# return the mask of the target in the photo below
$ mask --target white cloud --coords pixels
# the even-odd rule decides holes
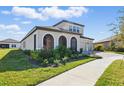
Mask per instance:
[[[11,14],[11,12],[6,10],[2,10],[4,11],[1,11],[1,13],[7,15]]]
[[[47,8],[42,9],[44,8],[39,8],[39,12],[40,10],[42,14],[48,17],[57,18],[66,18],[79,17],[83,15],[83,14],[88,12],[88,10],[84,7],[70,7],[67,9],[66,10],[58,8],[59,7],[45,7]]]
[[[43,16],[39,13],[33,8],[21,7],[13,7],[11,12],[16,15],[19,16],[23,16],[27,18],[36,19],[43,19]]]
[[[22,31],[21,30],[21,29],[18,25],[14,24],[7,25],[3,24],[0,24],[0,32],[2,33],[0,33],[1,35],[0,36],[4,36],[5,37],[0,37],[1,38],[5,39],[6,38],[11,38],[19,40],[23,38],[22,37],[26,35],[26,32]],[[1,32],[2,30],[4,33]]]
[[[18,25],[14,24],[8,25],[0,24],[0,30],[10,30],[19,31],[20,29],[20,27]]]
[[[50,18],[66,18],[79,17],[88,12],[88,9],[84,7],[69,7],[66,9],[61,9],[58,7],[48,7],[36,9],[35,8],[23,7],[13,7],[11,12],[13,12],[11,13],[17,16],[23,16],[27,18],[34,19],[42,20],[46,20]]]
[[[26,33],[24,32],[11,30],[6,32],[9,34],[14,35],[24,35]]]
[[[31,24],[33,22],[29,21],[22,21],[21,24],[26,24],[24,25],[28,24]]]
[[[106,33],[102,31],[98,33],[103,34]]]

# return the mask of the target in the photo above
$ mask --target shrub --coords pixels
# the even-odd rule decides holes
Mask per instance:
[[[54,56],[53,52],[55,51],[51,49],[41,49],[40,51],[40,55],[39,56],[44,58],[42,59],[46,59]]]
[[[58,67],[60,63],[60,60],[54,60],[54,64],[53,67]]]
[[[117,48],[113,51],[120,52],[124,52],[124,48]]]
[[[60,63],[64,65],[66,65],[66,61],[64,59],[64,58],[60,60]]]
[[[100,51],[104,51],[104,50],[103,46],[98,46],[93,50]]]
[[[61,45],[62,46],[58,46],[56,49],[57,52],[60,58],[58,58],[62,60],[62,58],[64,58],[67,52],[66,53],[67,48],[66,47]]]
[[[37,51],[31,51],[30,56],[31,54],[32,59],[37,60],[38,60],[39,56],[39,52]]]
[[[53,64],[54,63],[54,59],[55,58],[52,57],[48,58],[48,60],[49,64]]]
[[[60,64],[61,64],[65,65],[66,63],[67,62],[72,59],[77,59],[81,57],[82,56],[84,55],[80,53],[80,52],[69,49],[71,48],[67,48],[64,46],[59,46],[55,49],[43,49],[36,51],[25,51],[26,54],[30,55],[32,59],[37,61],[40,62],[43,67],[51,66],[55,66],[55,67],[59,65]]]
[[[45,60],[43,58],[38,56],[38,57],[37,61],[41,63]]]
[[[24,50],[24,53],[29,56],[30,56],[31,52],[30,50]]]
[[[67,57],[71,57],[72,53],[72,50],[69,48],[67,48],[66,51],[66,55]]]
[[[81,55],[84,57],[89,57],[89,55],[83,54]]]
[[[48,60],[46,59],[44,60],[43,61],[41,64],[43,67],[47,67],[49,64]]]
[[[80,53],[82,53],[83,52],[83,48],[80,48]]]

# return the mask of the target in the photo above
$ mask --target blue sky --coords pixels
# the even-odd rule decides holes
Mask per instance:
[[[110,6],[112,7],[106,6],[101,6],[79,7],[61,7],[43,7],[39,6],[35,7],[25,7],[27,6],[21,7],[2,7],[1,5],[0,10],[0,40],[8,38],[12,38],[14,39],[21,40],[33,27],[37,25],[42,26],[49,26],[53,25],[58,22],[64,19],[71,21],[77,22],[82,24],[85,25],[84,32],[84,36],[90,37],[95,39],[95,41],[97,41],[101,39],[103,39],[112,35],[112,32],[109,31],[110,27],[106,25],[109,24],[113,22],[115,22],[116,18],[120,15],[116,12],[124,7],[118,7]]]

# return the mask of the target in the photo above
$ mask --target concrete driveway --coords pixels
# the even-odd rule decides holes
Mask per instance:
[[[102,74],[105,70],[112,62],[113,61],[117,59],[122,59],[123,57],[123,55],[111,53],[107,53],[101,52],[102,53],[97,53],[97,55],[99,55],[103,57],[102,59],[98,59],[85,64],[79,66],[75,68],[64,73],[50,79],[38,85],[39,86],[91,86],[95,85],[95,84],[98,79]]]

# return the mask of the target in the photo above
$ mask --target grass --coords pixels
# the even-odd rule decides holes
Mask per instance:
[[[0,59],[1,59],[9,53],[12,49],[0,49]]]
[[[101,77],[100,77],[96,83],[96,86],[124,86],[124,60],[115,60],[105,71]]]
[[[124,56],[124,52],[116,52],[114,53],[123,54]]]
[[[119,54],[123,54],[124,56],[124,52],[120,52],[110,51],[104,51],[107,52]]]
[[[64,65],[57,67],[53,67],[55,68],[51,67],[43,68],[37,66],[37,67],[33,65],[29,62],[28,58],[21,50],[5,49],[6,50],[1,50],[0,51],[1,55],[0,53],[1,58],[0,63],[0,85],[3,86],[23,86],[32,85],[36,85],[48,79],[64,72],[80,65],[96,59],[97,58],[92,58],[90,57],[77,61],[70,62],[65,65]],[[3,55],[2,56],[2,52],[1,51],[3,51]],[[7,52],[5,53],[4,51],[5,51]]]

